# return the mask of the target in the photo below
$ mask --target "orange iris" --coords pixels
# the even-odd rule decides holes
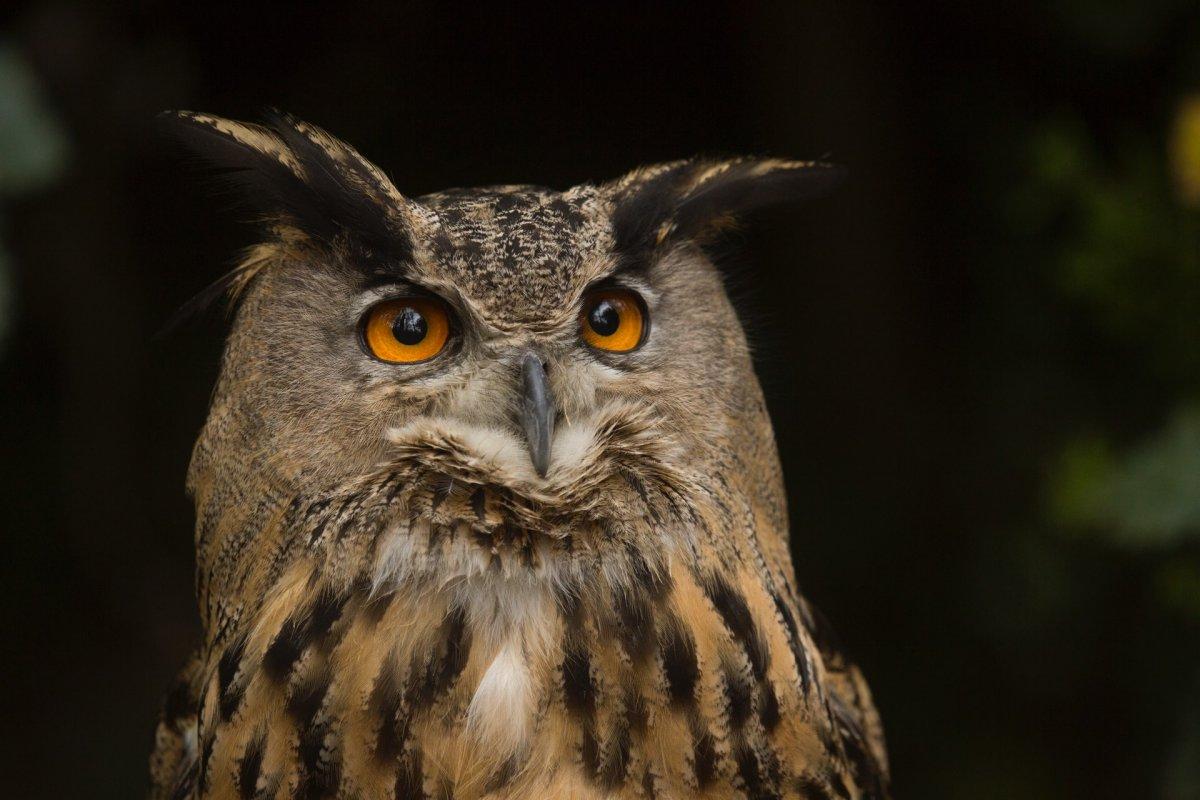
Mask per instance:
[[[597,290],[586,295],[581,317],[581,334],[586,343],[597,349],[617,353],[631,352],[643,342],[646,328],[646,317],[643,304],[635,293],[630,290],[615,288]]]
[[[449,337],[450,328],[449,315],[443,302],[434,298],[424,297],[406,297],[383,301],[369,309],[364,319],[362,336],[366,346],[375,357],[386,362],[411,364],[425,361],[437,355],[444,347]]]

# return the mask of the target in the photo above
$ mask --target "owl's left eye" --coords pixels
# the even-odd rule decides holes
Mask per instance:
[[[367,350],[379,360],[396,364],[413,364],[429,360],[439,354],[444,349],[450,333],[449,313],[443,301],[430,297],[406,297],[383,301],[371,307],[364,316],[361,328],[361,336]]]
[[[586,295],[580,317],[581,335],[584,341],[595,349],[616,353],[625,353],[637,349],[643,342],[648,328],[645,307],[640,297],[631,290],[617,287],[593,290]]]

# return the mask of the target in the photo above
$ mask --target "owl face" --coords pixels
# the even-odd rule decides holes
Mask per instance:
[[[545,214],[545,204],[563,201],[554,193],[514,189],[514,195],[491,193],[470,200],[472,211],[486,223],[417,246],[412,260],[396,269],[363,271],[348,254],[309,253],[260,276],[248,290],[236,337],[246,343],[237,354],[264,368],[259,396],[277,446],[302,452],[325,449],[313,467],[330,477],[369,469],[402,444],[418,459],[424,442],[440,432],[465,442],[461,470],[478,461],[488,464],[487,479],[512,489],[546,487],[595,454],[600,428],[616,414],[649,420],[680,447],[684,438],[700,441],[725,415],[712,413],[747,357],[740,329],[710,263],[689,250],[633,269],[614,257],[600,217],[583,218],[591,234],[573,241],[546,242],[536,227],[523,221],[482,216],[511,196],[538,205],[531,216],[543,226],[559,224],[559,214]],[[503,246],[531,253],[523,268],[490,272]],[[572,198],[571,211],[580,215],[598,204],[591,188]],[[435,462],[440,452],[435,446],[427,456]]]
[[[668,482],[683,486],[729,441],[761,410],[744,336],[704,247],[732,215],[777,199],[821,191],[836,178],[836,170],[818,164],[764,160],[686,161],[643,169],[607,184],[578,186],[562,192],[523,186],[448,191],[413,199],[402,196],[374,165],[322,131],[280,115],[266,128],[183,114],[184,132],[267,213],[269,237],[229,279],[241,299],[206,437],[241,451],[236,457],[266,461],[282,480],[329,487],[367,478],[385,464],[406,463],[414,481],[488,488],[527,508],[593,510],[619,486],[636,493]],[[236,419],[236,437],[220,420]]]

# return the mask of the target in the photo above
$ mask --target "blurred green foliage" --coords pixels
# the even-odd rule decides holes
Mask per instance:
[[[1184,378],[1200,386],[1200,348],[1185,346],[1196,332],[1200,295],[1200,266],[1196,248],[1200,241],[1200,214],[1183,204],[1174,190],[1164,133],[1144,129],[1121,136],[1111,155],[1105,155],[1080,118],[1059,114],[1036,127],[1029,140],[1031,174],[1014,193],[1014,223],[1021,228],[1045,234],[1056,246],[1046,254],[1060,289],[1085,306],[1103,334],[1139,346],[1157,369],[1173,377]],[[1200,149],[1200,136],[1193,144]]]
[[[976,545],[977,570],[970,575],[973,631],[996,660],[995,678],[1005,687],[1018,686],[1032,707],[1041,710],[1037,735],[1030,736],[1029,719],[1014,721],[1008,736],[997,733],[996,755],[979,756],[949,793],[961,797],[1101,796],[1079,793],[1078,774],[1095,776],[1104,796],[1200,798],[1200,48],[1196,47],[1200,6],[1184,0],[1156,0],[1135,4],[1098,0],[1056,0],[1012,21],[1001,57],[1011,59],[996,86],[1011,95],[979,93],[974,119],[957,129],[981,195],[971,247],[985,274],[979,312],[988,348],[979,363],[990,417],[988,471],[1019,470],[1036,476],[1042,502],[995,509],[991,533]],[[1055,755],[1040,755],[1065,737],[1091,738],[1072,776]]]
[[[1188,539],[1200,538],[1200,408],[1188,407],[1180,410],[1162,430],[1152,434],[1127,452],[1116,453],[1111,439],[1100,433],[1075,439],[1066,446],[1053,485],[1055,514],[1068,531],[1084,528],[1093,531],[1115,546],[1134,549],[1152,548],[1167,549],[1184,545]]]
[[[61,175],[67,162],[68,145],[65,133],[51,113],[41,94],[36,74],[13,45],[0,42],[0,196],[10,197],[35,190],[47,185]],[[0,347],[3,343],[15,303],[8,252],[0,238]]]
[[[1047,480],[1049,522],[1059,536],[1088,538],[1097,545],[1150,560],[1145,572],[1151,594],[1165,611],[1200,626],[1200,372],[1200,102],[1192,95],[1176,97],[1163,126],[1133,120],[1102,147],[1079,117],[1060,112],[1034,126],[1029,138],[1030,179],[1013,192],[1013,220],[1057,245],[1044,254],[1055,283],[1066,298],[1080,306],[1094,336],[1113,348],[1132,352],[1145,371],[1141,380],[1169,387],[1176,401],[1143,431],[1130,436],[1122,424],[1090,429],[1068,438]],[[1190,690],[1171,699],[1176,724],[1175,743],[1164,759],[1162,795],[1171,798],[1200,798],[1200,660],[1194,659],[1195,680]],[[1100,18],[1080,5],[1078,31],[1099,46],[1112,44],[1117,28],[1092,25]]]

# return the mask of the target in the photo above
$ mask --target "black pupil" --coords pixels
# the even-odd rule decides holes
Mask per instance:
[[[616,306],[608,300],[600,300],[590,311],[588,317],[590,327],[601,336],[610,336],[617,332],[620,322],[620,315]]]
[[[416,345],[425,339],[428,331],[428,324],[425,318],[419,311],[411,307],[405,307],[398,314],[392,324],[392,333],[396,340],[405,345]]]

